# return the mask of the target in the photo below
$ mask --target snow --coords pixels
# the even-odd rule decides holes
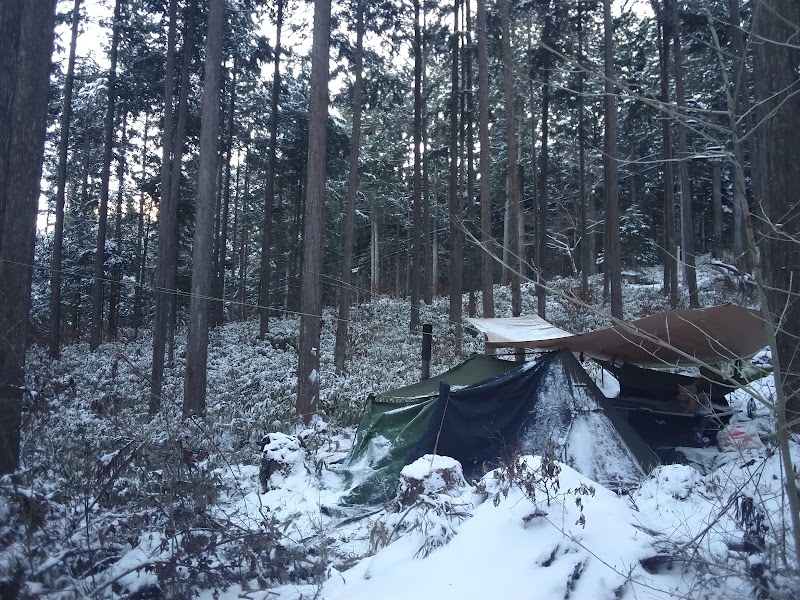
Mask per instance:
[[[538,400],[532,411],[530,423],[521,437],[520,444],[523,450],[529,452],[542,452],[552,444],[556,457],[577,469],[586,476],[605,485],[628,487],[637,483],[644,474],[640,465],[609,420],[602,412],[592,393],[582,384],[570,382],[561,369],[548,369],[537,391]]]
[[[415,558],[422,541],[419,536],[409,535],[359,563],[347,572],[331,577],[321,590],[322,597],[330,599],[433,599],[448,598],[471,599],[528,597],[533,590],[538,598],[564,598],[569,586],[575,598],[613,596],[614,590],[626,587],[633,589],[640,583],[652,586],[653,580],[637,563],[653,554],[652,539],[636,528],[632,512],[622,499],[605,489],[596,487],[594,497],[587,497],[579,508],[571,492],[588,482],[585,478],[564,464],[558,479],[565,492],[557,495],[548,503],[544,499],[533,501],[515,488],[495,506],[491,501],[481,502],[474,506],[472,517],[465,521],[453,540],[424,559]],[[542,465],[538,457],[530,457],[524,462],[529,469],[536,470]],[[526,522],[526,517],[538,510],[548,513]],[[491,485],[494,473],[488,473],[483,480]],[[577,524],[582,513],[586,525]],[[670,597],[664,594],[651,597]]]
[[[552,437],[573,450],[551,458],[520,456],[514,476],[504,468],[486,474],[477,488],[462,482],[450,489],[427,483],[420,503],[400,509],[395,502],[370,510],[337,505],[356,482],[339,473],[368,395],[414,382],[418,375],[419,340],[408,331],[408,304],[382,297],[353,309],[348,373],[337,377],[333,368],[333,318],[326,312],[320,347],[320,405],[326,413],[305,426],[295,416],[298,319],[273,318],[267,340],[259,340],[257,322],[230,323],[211,332],[207,419],[183,423],[180,410],[185,341],[179,334],[175,365],[165,368],[163,411],[153,420],[146,418],[152,341],[148,332],[121,332],[119,341],[105,343],[94,353],[83,342],[66,346],[59,361],[48,360],[45,348],[32,347],[27,371],[45,409],[27,414],[23,434],[23,471],[0,482],[0,580],[19,568],[28,596],[122,598],[147,585],[170,583],[177,595],[234,600],[445,598],[627,599],[706,598],[753,598],[756,572],[763,568],[776,597],[788,597],[799,588],[788,532],[789,517],[782,492],[783,467],[774,445],[775,423],[767,406],[757,402],[751,422],[765,446],[722,453],[717,447],[684,449],[694,465],[662,465],[622,497],[603,486],[624,472],[623,465],[607,462],[609,438],[577,392],[574,404],[580,416],[565,430],[554,417]],[[432,373],[440,373],[460,361],[453,353],[446,297],[422,308],[424,322],[435,322]],[[600,317],[551,298],[546,314],[556,324],[578,331],[606,325]],[[657,286],[626,284],[626,319],[663,306]],[[729,396],[732,406],[745,409],[751,396],[774,398],[773,382],[768,376]],[[405,474],[427,478],[432,469],[456,467],[452,458],[427,456],[406,468]],[[261,489],[259,463],[265,457],[287,466],[271,474],[269,489]],[[183,546],[213,530],[217,545],[193,555]],[[607,397],[619,392],[614,378],[596,368],[590,370]],[[552,380],[545,409],[553,414],[565,382]],[[508,288],[495,289],[498,315],[510,313]],[[764,538],[763,551],[743,550],[753,531]],[[464,336],[465,354],[482,351],[480,339]],[[706,305],[725,299],[708,286],[701,291]],[[371,439],[371,452],[385,452],[392,440]],[[30,530],[22,515],[36,515],[41,507],[41,524]],[[524,312],[534,312],[532,288],[524,291]],[[114,462],[121,470],[101,480],[102,466]],[[182,565],[174,574],[162,574],[172,557]],[[743,507],[751,500],[750,525],[742,521]],[[800,444],[791,442],[794,463],[800,462]],[[598,299],[603,278],[592,280]],[[717,281],[705,274],[704,286]],[[171,529],[179,516],[182,529]]]
[[[441,470],[456,469],[461,470],[461,466],[459,462],[449,457],[436,455],[425,455],[402,469],[400,476],[420,480],[424,479],[437,470]]]
[[[519,316],[521,317],[485,319],[470,318],[466,321],[486,335],[489,342],[499,342],[547,340],[573,336],[574,335],[554,325],[535,315]]]

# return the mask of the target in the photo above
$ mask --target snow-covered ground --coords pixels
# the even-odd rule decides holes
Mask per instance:
[[[256,322],[231,323],[211,333],[207,418],[181,424],[179,414],[184,356],[180,340],[174,366],[167,369],[161,414],[147,419],[151,341],[144,331],[134,340],[130,331],[91,354],[85,344],[67,346],[60,361],[49,361],[44,349],[32,348],[28,365],[31,387],[38,392],[25,415],[22,470],[0,482],[0,597],[95,598],[155,598],[190,597],[233,599],[534,598],[543,600],[597,598],[797,598],[800,584],[788,535],[782,464],[773,444],[774,423],[760,404],[748,429],[759,433],[763,446],[745,450],[697,449],[692,456],[696,465],[661,465],[630,494],[621,497],[549,457],[523,457],[481,479],[442,490],[431,489],[411,507],[394,502],[364,511],[336,505],[354,482],[340,471],[368,394],[410,383],[418,377],[420,340],[408,332],[408,307],[403,301],[381,298],[353,310],[347,374],[338,377],[332,369],[334,324],[329,314],[323,324],[321,384],[324,414],[306,427],[293,417],[298,322],[294,318],[273,319],[268,340],[258,340]],[[459,362],[452,350],[453,331],[446,320],[446,298],[423,308],[423,322],[434,322],[433,373]],[[604,325],[604,317],[555,298],[548,305],[548,320],[574,332]],[[625,294],[627,318],[666,308],[652,274],[653,285],[628,286]],[[726,301],[720,278],[709,271],[701,279],[705,305]],[[498,317],[509,314],[507,289],[497,288]],[[465,334],[465,353],[482,351],[479,337]],[[412,473],[422,477],[438,459],[422,458]],[[754,390],[770,398],[769,378],[754,383]],[[745,407],[749,396],[741,390],[730,397],[733,405]],[[614,381],[606,373],[601,382],[607,395],[615,393]],[[525,312],[534,312],[533,293],[527,293]],[[573,280],[554,283],[565,291],[576,288]],[[793,461],[800,462],[800,446],[793,444]]]

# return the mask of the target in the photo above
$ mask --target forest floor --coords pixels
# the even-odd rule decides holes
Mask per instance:
[[[298,322],[294,316],[274,317],[266,340],[259,340],[257,321],[232,322],[213,331],[209,348],[207,413],[204,419],[180,420],[185,340],[179,336],[174,364],[166,370],[161,413],[147,419],[152,338],[149,331],[125,331],[92,354],[84,342],[67,345],[59,361],[48,360],[45,348],[32,347],[28,359],[31,394],[24,421],[21,470],[0,480],[0,598],[249,598],[253,599],[526,598],[797,598],[800,582],[786,531],[789,521],[782,491],[782,466],[774,445],[774,423],[767,409],[757,405],[751,424],[763,442],[750,449],[724,452],[712,447],[696,451],[699,466],[661,465],[627,495],[615,494],[563,464],[531,456],[486,475],[481,486],[463,482],[425,503],[400,510],[396,502],[356,512],[336,505],[353,484],[341,471],[368,395],[414,382],[419,376],[420,337],[409,333],[409,308],[406,300],[381,297],[352,309],[347,372],[338,377],[333,370],[334,318],[326,311],[321,344],[321,414],[306,427],[294,417]],[[602,279],[593,279],[589,308],[567,299],[578,287],[574,279],[555,280],[546,315],[557,326],[578,333],[607,325],[601,302]],[[433,374],[461,362],[453,350],[454,328],[448,323],[446,297],[422,308],[422,321],[434,324]],[[643,272],[624,292],[626,319],[666,309],[656,270]],[[704,261],[699,276],[703,306],[746,302],[726,278]],[[259,469],[266,434],[270,434],[270,452],[280,456],[285,467],[261,484]],[[508,289],[495,287],[496,316],[511,316]],[[480,338],[465,329],[464,354],[483,352]],[[743,408],[750,397],[742,389],[728,396],[732,406]],[[536,312],[531,288],[526,288],[524,313]],[[768,397],[772,383],[767,377],[753,386]],[[792,440],[795,465],[800,461],[800,441]]]

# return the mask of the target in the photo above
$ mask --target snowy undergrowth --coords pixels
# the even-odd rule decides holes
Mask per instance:
[[[519,590],[536,590],[541,598],[584,597],[594,585],[605,597],[743,597],[768,587],[776,598],[792,587],[787,567],[792,561],[781,541],[784,507],[780,505],[780,472],[769,445],[760,453],[715,458],[707,474],[694,476],[678,467],[663,467],[626,501],[582,478],[579,484],[596,487],[598,497],[582,497],[583,511],[572,496],[561,498],[555,525],[536,515],[542,503],[516,484],[496,503],[475,499],[452,514],[462,514],[426,558],[415,558],[424,540],[400,526],[394,539],[380,550],[373,542],[377,523],[392,524],[387,512],[356,515],[335,511],[336,500],[348,490],[335,465],[346,456],[367,395],[416,381],[419,371],[420,338],[407,330],[410,314],[406,301],[380,298],[351,310],[347,373],[338,377],[333,370],[334,318],[326,312],[321,341],[321,417],[305,428],[294,416],[298,324],[295,318],[272,318],[268,339],[259,341],[257,322],[231,323],[212,331],[208,365],[208,410],[205,420],[179,421],[186,342],[179,334],[174,365],[166,367],[161,412],[153,420],[147,418],[152,338],[143,330],[137,339],[128,330],[93,353],[82,343],[65,346],[61,359],[50,362],[44,348],[31,348],[28,367],[31,389],[37,392],[29,404],[23,430],[23,469],[0,484],[0,596],[67,598],[184,597],[196,592],[211,599],[215,590],[225,598],[372,597],[519,597]],[[588,297],[578,296],[578,282],[565,278],[552,283],[565,296],[549,295],[546,317],[557,326],[576,332],[605,326],[607,318],[568,298],[600,303],[603,279],[594,277]],[[292,469],[267,490],[258,483],[263,437],[273,431],[294,435],[301,445]],[[433,373],[442,371],[460,361],[453,353],[454,327],[448,322],[446,297],[422,309],[421,321],[434,323]],[[645,271],[638,283],[625,286],[625,317],[638,317],[666,307],[657,287],[659,273]],[[713,272],[701,269],[702,296],[706,304],[724,302],[738,293]],[[648,574],[638,562],[660,548],[681,551],[678,562],[667,562]],[[440,524],[448,501],[410,515],[420,528]],[[508,289],[494,289],[498,316],[511,316]],[[481,351],[481,341],[465,327],[464,354]],[[578,489],[577,475],[562,465],[562,489]],[[536,312],[533,286],[524,287],[524,313]],[[762,407],[755,417],[765,435],[773,425]],[[735,545],[756,542],[765,541],[757,551]]]

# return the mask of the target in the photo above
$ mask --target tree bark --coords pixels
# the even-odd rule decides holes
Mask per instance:
[[[112,30],[112,42],[110,52],[110,68],[108,74],[108,96],[105,119],[104,142],[104,148],[101,178],[101,192],[96,250],[94,266],[92,317],[92,325],[90,339],[90,349],[94,351],[99,347],[101,341],[104,293],[104,283],[105,247],[107,232],[107,221],[110,175],[110,171],[114,141],[114,123],[116,92],[116,77],[117,57],[121,23],[120,19],[121,7],[123,0],[116,0],[115,5]]]
[[[218,155],[218,140],[220,125],[219,103],[221,92],[223,48],[223,37],[225,26],[225,0],[210,0],[206,44],[205,72],[203,86],[202,119],[197,189],[197,210],[192,259],[192,291],[187,342],[183,408],[184,417],[205,412],[205,400],[207,384],[207,361],[209,318],[209,297],[211,290],[214,212]]]
[[[364,13],[365,8],[364,0],[358,0],[356,20],[356,44],[354,60],[355,81],[354,86],[353,115],[351,139],[346,211],[342,245],[342,266],[340,286],[338,318],[334,354],[334,364],[337,375],[343,373],[346,359],[346,347],[351,297],[350,292],[352,274],[355,209],[359,182],[358,171],[360,148],[361,118],[362,110]],[[414,311],[414,299],[412,291],[412,326]],[[415,1],[415,9],[418,13],[418,3]],[[417,302],[418,304],[419,288],[417,284]]]
[[[22,403],[25,386],[25,359],[27,343],[27,327],[31,293],[33,254],[45,139],[50,66],[54,35],[56,0],[17,0],[0,5],[0,283],[0,419],[0,475],[13,472],[19,466]]]
[[[680,37],[680,19],[678,9],[678,0],[664,0],[670,2],[674,53],[675,87],[677,118],[679,173],[681,197],[680,209],[681,217],[681,255],[683,260],[685,281],[689,292],[690,307],[698,309],[700,305],[697,287],[693,207],[691,185],[688,169],[688,155],[682,47]]]
[[[245,162],[244,187],[241,205],[239,250],[238,257],[238,287],[239,317],[242,321],[249,317],[249,307],[247,303],[247,276],[249,245],[249,235],[250,191],[250,146],[247,144],[245,154]]]
[[[722,237],[722,212],[721,189],[721,163],[719,159],[712,159],[713,203],[713,245],[712,256],[717,259],[721,259],[723,250]]]
[[[482,251],[481,256],[482,312],[483,318],[494,318],[493,284],[492,231],[491,217],[492,213],[490,170],[489,114],[489,94],[486,0],[477,0],[477,24],[476,31],[478,47],[478,89],[479,111],[479,142],[480,152],[479,157],[481,224],[481,235]]]
[[[800,129],[800,106],[797,101],[800,85],[797,74],[800,69],[800,51],[795,43],[800,15],[800,7],[791,0],[758,0],[754,6],[754,33],[759,41],[754,62],[758,76],[757,95],[760,105],[760,114],[765,116],[760,125],[763,129],[759,138],[769,176],[765,181],[766,195],[761,199],[768,206],[761,206],[769,220],[770,235],[767,239],[769,258],[765,265],[768,292],[766,300],[772,317],[771,324],[778,324],[772,349],[777,399],[776,416],[778,440],[783,462],[785,490],[792,521],[793,541],[795,556],[800,556],[800,501],[789,441],[789,429],[800,433],[800,356],[797,351],[797,337],[800,330],[800,303],[796,300],[800,289],[798,270],[800,263],[800,206],[797,202],[797,191],[800,187],[800,147],[797,143],[797,133]],[[755,269],[757,277],[760,269]]]
[[[63,251],[63,237],[67,158],[69,141],[69,132],[72,115],[72,102],[76,49],[80,16],[81,0],[74,0],[68,63],[63,91],[63,105],[60,123],[59,162],[57,172],[56,206],[51,273],[50,326],[49,354],[52,359],[60,356],[61,311],[61,275]]]
[[[620,221],[619,204],[617,146],[617,115],[614,80],[613,27],[611,16],[611,0],[604,0],[604,62],[605,84],[604,109],[605,117],[604,162],[607,235],[604,257],[604,268],[608,274],[611,291],[611,315],[619,319],[623,319],[621,284],[620,241],[619,226]]]
[[[579,65],[578,82],[578,105],[579,117],[578,128],[579,150],[579,188],[580,192],[579,207],[580,248],[581,282],[581,290],[584,300],[588,299],[589,287],[588,279],[591,269],[590,262],[591,260],[587,226],[587,204],[588,200],[586,190],[586,166],[585,162],[586,146],[584,85],[585,85],[584,56],[583,1],[579,0],[578,5],[578,61]]]
[[[290,249],[290,272],[287,278],[286,303],[287,311],[299,311],[299,268],[298,263],[302,262],[303,244],[302,233],[303,229],[305,204],[305,187],[303,183],[306,178],[306,166],[301,155],[301,164],[298,170],[297,189],[295,197],[294,212],[292,227],[292,238],[295,242]],[[306,142],[306,151],[307,155],[307,139]]]
[[[432,231],[431,240],[431,271],[432,293],[435,295],[439,290],[439,247],[438,232],[439,194],[439,180],[438,173],[434,173],[433,200],[433,213],[431,219],[431,227]]]
[[[546,292],[544,286],[544,267],[547,263],[547,227],[548,203],[549,153],[549,131],[550,75],[549,64],[546,64],[542,76],[542,105],[541,138],[541,166],[539,172],[537,218],[536,262],[537,270],[536,286],[537,302],[537,313],[542,318],[546,318]]]
[[[738,114],[744,117],[747,132],[754,130],[746,65],[744,34],[742,34],[739,0],[728,0],[731,47],[733,58],[733,98],[738,110]],[[744,217],[742,210],[743,203],[734,200],[733,218],[734,222],[734,241],[733,246],[734,262],[741,271],[749,273],[752,269],[746,239]],[[750,156],[750,172],[756,205],[765,197],[764,184],[768,178],[766,168],[761,160],[762,154],[758,149],[757,141],[759,134],[750,137],[747,146]],[[737,178],[733,178],[734,196],[741,194],[746,199],[746,190],[741,189]],[[734,160],[743,160],[745,149],[740,147],[739,154]],[[737,137],[741,137],[741,126],[737,123],[735,127]]]
[[[664,232],[662,254],[664,269],[663,288],[664,294],[670,296],[670,307],[677,307],[679,301],[678,272],[675,232],[674,176],[672,158],[672,141],[670,120],[662,114],[662,148],[664,199]],[[652,5],[659,22],[658,33],[659,61],[660,79],[660,98],[664,112],[669,109],[670,102],[668,72],[669,54],[669,22],[665,14],[666,9],[660,9],[657,0],[653,0]]]
[[[371,232],[370,255],[371,259],[370,264],[371,291],[372,299],[376,298],[379,292],[380,278],[380,265],[379,242],[378,217],[377,208],[374,202],[370,212],[370,226]]]
[[[466,97],[466,164],[467,168],[466,225],[473,236],[479,237],[477,226],[477,218],[475,206],[475,159],[474,152],[475,142],[474,128],[475,102],[474,93],[473,56],[474,50],[472,38],[472,23],[470,5],[470,0],[465,0],[464,18],[465,22],[464,69],[464,93]],[[476,314],[476,290],[480,275],[479,269],[471,268],[467,270],[469,295],[468,306],[468,316],[474,318]],[[467,254],[465,261],[471,265],[478,261],[478,248],[470,243],[465,250]],[[524,233],[519,238],[521,246],[524,240]],[[519,224],[524,230],[524,221],[520,220]]]
[[[411,236],[412,250],[411,263],[409,272],[410,282],[410,329],[413,333],[419,330],[420,320],[421,258],[422,235],[421,231],[422,177],[422,157],[421,153],[422,135],[422,42],[420,18],[420,0],[414,0],[414,102],[413,149],[414,162],[413,169],[413,186],[412,231]]]
[[[222,203],[222,210],[219,234],[218,252],[216,261],[217,269],[214,281],[213,292],[214,300],[211,307],[211,324],[213,328],[223,324],[225,317],[225,279],[227,256],[227,247],[230,212],[231,184],[231,166],[234,147],[234,119],[236,100],[237,72],[235,63],[231,75],[231,85],[226,132],[225,137],[226,141],[225,160],[223,165],[224,171],[224,181],[221,195]]]
[[[177,311],[177,294],[176,285],[178,270],[179,238],[177,219],[178,206],[181,198],[180,191],[183,153],[186,139],[186,129],[188,114],[188,95],[191,90],[190,69],[195,43],[195,24],[198,8],[198,0],[189,0],[186,21],[184,25],[184,43],[178,105],[178,116],[174,139],[172,164],[170,180],[171,189],[169,195],[171,201],[169,218],[175,242],[168,245],[165,261],[169,270],[167,275],[168,303],[169,309],[166,346],[168,364],[174,365],[175,335]]]
[[[452,60],[451,65],[450,131],[448,195],[450,230],[450,250],[449,277],[450,281],[449,308],[449,318],[455,329],[454,351],[459,357],[462,352],[462,328],[463,236],[460,230],[461,224],[461,214],[458,190],[459,151],[458,147],[459,81],[459,21],[458,17],[459,0],[454,0],[453,23],[453,33],[451,39]]]
[[[431,163],[428,130],[428,119],[427,96],[425,92],[427,80],[427,56],[428,50],[427,35],[427,15],[425,3],[423,3],[422,10],[423,29],[422,40],[422,137],[424,152],[422,170],[422,199],[423,203],[422,226],[422,253],[423,273],[422,296],[428,305],[432,304],[434,293],[433,266],[432,235],[432,219],[430,185],[430,173]]]
[[[322,312],[322,273],[324,257],[324,242],[327,124],[329,93],[328,86],[331,0],[315,0],[314,33],[309,108],[308,178],[305,214],[303,264],[301,282],[300,307],[300,327],[298,357],[297,413],[307,423],[316,411],[319,402],[320,336]]]
[[[503,76],[507,165],[506,177],[507,181],[509,217],[509,267],[511,271],[511,284],[512,312],[513,316],[521,316],[521,293],[520,268],[522,257],[519,253],[519,220],[521,219],[519,182],[517,157],[518,153],[518,146],[514,100],[514,71],[511,39],[510,6],[510,0],[501,0],[499,7],[501,14],[503,63]]]
[[[537,111],[539,105],[536,98],[535,86],[538,81],[533,62],[534,52],[533,35],[535,14],[532,10],[529,19],[528,45],[529,65],[529,75],[528,98],[530,116],[530,171],[530,201],[528,205],[532,216],[532,234],[534,241],[532,251],[528,254],[534,270],[533,276],[535,279],[538,266],[536,260],[538,256],[538,221],[539,217],[538,204],[538,186],[537,179],[539,175],[538,164],[537,134],[538,128]]]
[[[89,190],[89,174],[92,149],[91,144],[92,140],[91,136],[85,136],[84,147],[81,168],[81,181],[79,199],[77,210],[73,209],[74,217],[75,220],[88,221],[85,211],[88,204]],[[74,286],[74,292],[72,302],[73,311],[72,316],[72,331],[76,338],[80,332],[81,320],[82,296],[80,284]],[[85,246],[88,241],[79,233],[79,242]],[[74,280],[79,280],[79,277],[74,277]]]
[[[281,38],[285,0],[277,0],[276,35],[270,119],[270,135],[268,165],[264,209],[264,218],[262,226],[262,246],[259,287],[259,299],[260,337],[264,338],[269,330],[269,304],[270,298],[269,287],[272,214],[274,203],[275,169],[276,170],[278,113],[280,92],[280,70]]]
[[[136,287],[134,294],[133,317],[133,325],[138,338],[138,329],[141,325],[142,319],[142,308],[144,280],[144,267],[146,263],[145,218],[145,205],[146,195],[144,189],[144,185],[147,178],[147,157],[149,126],[149,114],[145,113],[143,129],[143,139],[141,151],[141,173],[137,230],[137,243],[135,263],[136,276],[135,274]]]
[[[800,258],[800,206],[797,202],[797,191],[800,187],[800,146],[797,142],[797,133],[800,129],[800,108],[797,101],[800,85],[796,75],[800,66],[800,53],[791,41],[795,36],[799,13],[797,5],[789,0],[759,0],[756,33],[764,42],[759,45],[756,54],[756,67],[762,74],[758,94],[762,112],[768,116],[761,124],[769,177],[767,182],[769,203],[766,209],[770,228],[769,245],[770,262],[766,265],[770,294],[770,310],[781,325],[777,335],[777,343],[781,366],[781,377],[787,400],[786,419],[800,433],[800,356],[797,351],[797,336],[800,331],[800,304],[797,300],[800,284],[798,273]]]
[[[124,177],[126,168],[127,136],[127,114],[125,110],[121,117],[121,128],[120,151],[117,158],[117,171],[116,175],[117,181],[116,203],[114,215],[114,237],[117,259],[111,270],[111,288],[109,296],[109,305],[108,328],[109,334],[116,339],[119,323],[119,308],[121,300],[121,289],[122,271],[119,260],[124,252],[122,245],[122,206],[125,192]]]
[[[153,325],[153,352],[151,376],[151,386],[148,411],[151,416],[156,414],[160,406],[162,387],[165,347],[170,309],[169,297],[173,293],[174,279],[171,286],[169,276],[171,272],[169,260],[173,253],[171,247],[178,243],[174,234],[175,224],[172,217],[178,213],[173,208],[171,200],[171,162],[173,131],[173,102],[177,0],[170,0],[167,51],[165,70],[161,173],[161,194],[159,210],[158,239],[158,259],[155,276],[155,315]]]

